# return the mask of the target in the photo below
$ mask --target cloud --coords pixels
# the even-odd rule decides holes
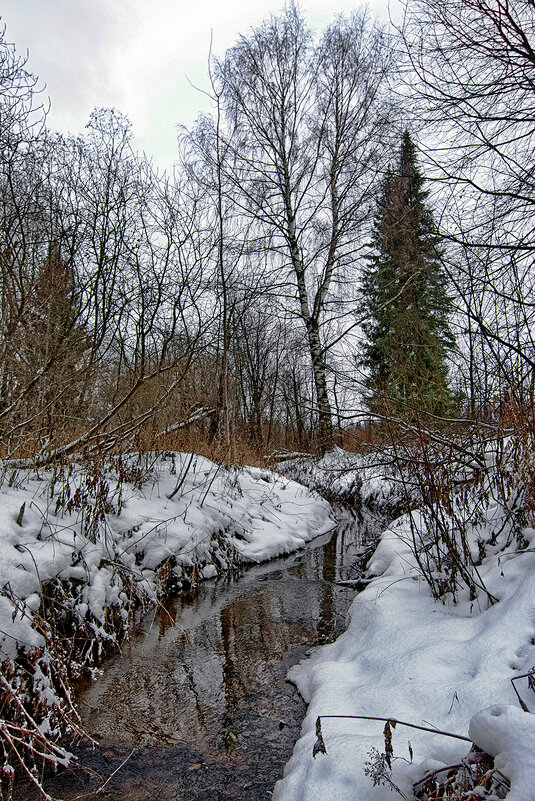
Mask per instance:
[[[220,57],[235,41],[240,33],[245,35],[273,11],[277,14],[284,1],[258,0],[245,4],[238,0],[71,0],[2,0],[2,20],[7,26],[8,39],[15,42],[20,53],[30,50],[29,68],[44,82],[52,104],[48,125],[63,131],[79,132],[83,129],[93,108],[97,106],[114,106],[129,117],[133,124],[136,144],[154,156],[160,164],[171,162],[176,154],[176,130],[179,123],[191,124],[199,111],[208,109],[209,104],[205,96],[193,89],[187,79],[207,90],[207,63],[211,34],[213,30],[214,53]],[[316,27],[328,23],[336,12],[351,9],[355,0],[304,0],[302,8],[307,19]],[[372,6],[384,12],[389,0],[374,0]]]
[[[57,112],[66,119],[78,120],[82,114],[86,119],[94,105],[115,105],[121,100],[122,84],[120,69],[120,52],[136,19],[135,3],[125,0],[119,4],[98,0],[49,0],[45,3],[40,0],[2,0],[2,21],[7,25],[7,38],[15,43],[19,52],[30,51],[28,66],[46,85],[46,91],[51,97],[54,116]]]

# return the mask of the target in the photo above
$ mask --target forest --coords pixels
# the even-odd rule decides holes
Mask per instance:
[[[369,394],[383,397],[385,415],[434,427],[430,414],[493,425],[505,403],[524,410],[532,386],[530,175],[530,4],[450,4],[444,9],[427,2],[411,5],[398,33],[377,26],[364,12],[338,19],[317,41],[296,8],[274,17],[210,65],[214,112],[180,134],[174,175],[159,174],[146,157],[132,151],[130,122],[115,109],[95,109],[83,137],[70,138],[48,131],[36,82],[5,36],[2,45],[2,335],[1,436],[4,457],[49,459],[84,448],[141,449],[185,441],[190,432],[228,460],[247,450],[263,454],[282,448],[326,450],[336,440],[358,443],[366,430],[372,438],[379,408]],[[413,352],[394,342],[404,323],[384,312],[389,304],[400,317],[409,306],[420,316],[422,342]],[[416,388],[419,382],[434,384],[426,369],[441,375],[436,409]],[[392,370],[406,387],[372,388],[369,368],[382,384]],[[385,266],[386,257],[404,262],[405,276]],[[402,231],[403,204],[415,210]]]
[[[179,505],[209,459],[229,475],[249,464],[248,482],[271,482],[280,499],[287,490],[267,469],[292,462],[287,474],[332,498],[349,473],[363,500],[370,477],[390,488],[389,504],[406,522],[404,543],[434,602],[495,605],[501,597],[483,565],[486,556],[512,551],[528,555],[535,510],[535,285],[533,228],[535,119],[535,12],[532,0],[408,0],[398,25],[381,25],[362,9],[316,33],[294,3],[242,36],[221,58],[209,54],[211,112],[178,133],[176,163],[171,173],[158,171],[147,156],[133,150],[131,122],[117,109],[96,108],[81,136],[62,135],[48,128],[44,94],[4,28],[0,40],[0,479],[11,521],[6,536],[18,553],[29,547],[15,534],[27,524],[40,540],[53,520],[70,520],[88,543],[111,549],[107,515],[121,513],[125,486],[140,488],[157,463],[175,476],[166,497]],[[39,783],[35,761],[62,762],[66,753],[54,742],[57,734],[76,726],[69,664],[97,665],[109,641],[127,635],[118,597],[131,610],[156,598],[178,563],[151,535],[152,558],[106,562],[116,594],[88,610],[78,573],[60,579],[53,573],[19,592],[8,569],[0,590],[2,620],[18,617],[43,639],[2,649],[0,736],[5,756],[0,798],[10,798],[12,763]],[[229,522],[218,522],[210,543],[198,542],[200,562],[179,563],[191,582],[238,558],[261,552],[252,543],[226,542]],[[24,702],[38,669],[54,689],[48,700]],[[319,507],[301,542],[325,530],[324,509]],[[86,569],[90,585],[108,558],[100,550]],[[141,563],[151,573],[145,598],[133,573]],[[34,500],[47,496],[38,524]],[[221,478],[206,467],[211,492]],[[266,550],[266,559],[290,547],[283,544]],[[375,765],[371,773],[382,782],[387,768]],[[30,492],[27,501],[13,493],[22,486]],[[68,655],[59,639],[73,637]],[[85,639],[73,635],[75,620]]]

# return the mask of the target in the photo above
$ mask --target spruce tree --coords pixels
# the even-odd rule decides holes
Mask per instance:
[[[366,339],[363,349],[363,362],[368,372],[369,405],[371,411],[413,421],[426,412],[441,417],[451,413],[453,404],[448,382],[446,356],[453,343],[448,317],[450,303],[446,289],[446,279],[439,260],[440,242],[430,209],[426,205],[428,193],[424,189],[425,180],[417,164],[415,149],[409,133],[404,132],[398,169],[389,171],[385,180],[375,221],[371,255],[363,277],[362,300],[369,317],[363,328]]]

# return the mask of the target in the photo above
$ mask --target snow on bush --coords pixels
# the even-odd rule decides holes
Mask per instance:
[[[535,785],[532,763],[535,744],[535,697],[529,675],[535,659],[535,533],[526,510],[527,485],[518,476],[514,441],[484,442],[477,455],[485,469],[451,451],[428,448],[406,481],[419,489],[427,503],[395,520],[385,531],[367,569],[372,580],[352,604],[348,629],[336,642],[316,650],[311,657],[289,672],[309,706],[299,742],[274,793],[274,801],[355,801],[384,801],[393,791],[407,799],[415,798],[414,784],[431,771],[445,779],[451,766],[466,772],[472,769],[467,754],[470,744],[451,736],[399,726],[391,729],[393,753],[391,760],[385,742],[384,723],[347,717],[392,718],[467,737],[496,758],[495,766],[467,796],[458,793],[455,797],[503,798],[510,780],[510,800],[530,801]],[[521,710],[511,678],[529,674],[516,684],[526,711]],[[320,715],[325,754],[318,746],[316,720]],[[429,474],[439,464],[450,471],[447,476]],[[454,770],[449,787],[462,786]]]
[[[12,470],[5,464],[0,495],[0,557],[2,568],[0,586],[1,738],[7,758],[24,771],[41,754],[53,763],[67,761],[67,753],[53,745],[54,738],[64,730],[80,731],[72,694],[72,683],[84,670],[98,664],[104,650],[127,634],[135,608],[155,601],[159,595],[217,575],[240,563],[257,562],[291,552],[333,527],[328,502],[288,479],[258,468],[225,469],[207,459],[189,454],[171,453],[161,457],[125,457],[100,464],[72,463],[47,470]],[[5,762],[4,776],[11,776],[11,767]]]
[[[391,449],[385,448],[384,451],[371,454],[359,454],[349,452],[335,446],[321,457],[314,457],[299,455],[293,459],[288,459],[277,464],[277,471],[338,502],[359,506],[363,504],[380,511],[386,509],[395,509],[406,502],[399,471],[395,463]]]

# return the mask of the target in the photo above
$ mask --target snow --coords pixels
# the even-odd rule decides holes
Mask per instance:
[[[402,499],[402,490],[403,486],[390,449],[386,447],[381,454],[375,453],[366,455],[349,452],[335,446],[320,458],[313,458],[297,454],[295,458],[286,460],[278,464],[277,468],[279,472],[342,503],[357,504],[364,503],[371,508],[381,509],[386,506],[393,509]]]
[[[504,524],[494,502],[468,529],[469,546],[477,552],[477,540],[486,540],[486,556],[478,569],[483,582],[498,602],[490,605],[484,592],[471,599],[468,592],[460,591],[455,604],[450,594],[441,602],[434,599],[419,570],[411,548],[415,531],[424,539],[426,532],[426,515],[418,511],[399,517],[385,531],[367,569],[372,579],[351,605],[347,631],[336,641],[313,651],[311,656],[290,670],[289,679],[295,683],[309,706],[300,737],[282,779],[275,786],[273,801],[381,801],[396,796],[395,788],[408,799],[414,798],[413,785],[429,771],[459,763],[471,749],[468,741],[398,725],[392,733],[394,756],[390,777],[365,775],[364,767],[385,750],[384,722],[328,716],[363,716],[394,719],[466,737],[496,758],[496,766],[511,782],[510,801],[530,801],[534,796],[535,697],[524,677],[516,685],[530,713],[521,710],[510,679],[528,672],[535,664],[535,553],[529,548],[520,551]],[[313,755],[318,715],[326,752]],[[529,543],[534,537],[533,528],[523,529],[522,536]],[[500,542],[490,545],[497,527],[502,530]]]
[[[515,538],[502,508],[510,499],[488,493],[488,503],[466,517],[466,545],[474,557],[484,553],[477,576],[488,590],[470,594],[464,586],[436,601],[413,553],[415,539],[425,546],[429,520],[423,508],[401,516],[386,528],[368,566],[368,584],[351,605],[347,631],[332,644],[314,650],[309,658],[292,668],[290,675],[309,707],[292,757],[274,791],[273,801],[385,801],[396,788],[407,800],[414,797],[412,786],[428,772],[458,763],[466,757],[472,742],[495,757],[495,765],[511,781],[510,801],[531,801],[535,784],[535,696],[526,677],[515,682],[528,712],[521,709],[511,679],[528,673],[535,664],[535,529],[527,527]],[[88,490],[88,472],[81,465],[55,483],[47,471],[19,473],[0,488],[0,557],[2,568],[0,603],[0,659],[14,660],[19,650],[46,646],[46,632],[34,623],[44,582],[58,578],[77,587],[71,613],[103,639],[114,637],[106,627],[109,610],[115,607],[126,622],[129,612],[127,576],[139,595],[153,602],[157,598],[166,572],[175,576],[176,586],[194,575],[207,581],[237,562],[259,562],[294,551],[333,527],[328,502],[289,478],[305,472],[309,486],[330,487],[331,493],[355,498],[359,493],[379,506],[398,496],[394,471],[380,488],[379,469],[372,458],[345,454],[338,449],[318,461],[298,459],[284,463],[285,477],[257,468],[226,469],[202,457],[175,453],[155,457],[144,481],[119,481],[112,469],[106,475],[105,502],[95,531],[88,509],[97,508],[99,494]],[[391,774],[377,758],[385,750],[384,717],[400,721],[392,732],[393,754]],[[37,662],[34,684],[51,705],[59,702],[47,686],[46,670]],[[68,503],[81,491],[88,491],[89,505],[83,512]],[[316,720],[319,715],[326,753],[313,753],[317,739]],[[349,715],[384,720],[352,719]]]
[[[35,616],[40,609],[42,584],[58,579],[71,588],[72,612],[79,624],[88,623],[99,639],[113,639],[115,635],[108,625],[109,610],[115,608],[123,621],[129,616],[128,587],[133,584],[137,596],[153,603],[161,591],[164,572],[174,575],[176,587],[196,570],[196,578],[208,580],[220,574],[233,563],[262,561],[302,548],[307,541],[332,529],[331,506],[317,494],[288,479],[257,468],[226,469],[205,458],[191,454],[171,453],[153,458],[143,482],[121,480],[113,468],[96,478],[84,465],[74,465],[55,476],[53,471],[15,471],[0,487],[0,662],[15,660],[20,650],[42,648],[46,659],[47,633]],[[34,681],[44,698],[46,678],[36,663]],[[87,497],[83,508],[72,501],[83,494]],[[130,456],[125,467],[136,468],[137,458]]]
[[[507,796],[508,801],[527,801],[532,798],[535,786],[535,763],[532,757],[535,752],[535,717],[518,708],[505,705],[493,705],[477,713],[470,722],[470,736],[475,744],[495,758],[495,767],[511,780],[511,790]]]

